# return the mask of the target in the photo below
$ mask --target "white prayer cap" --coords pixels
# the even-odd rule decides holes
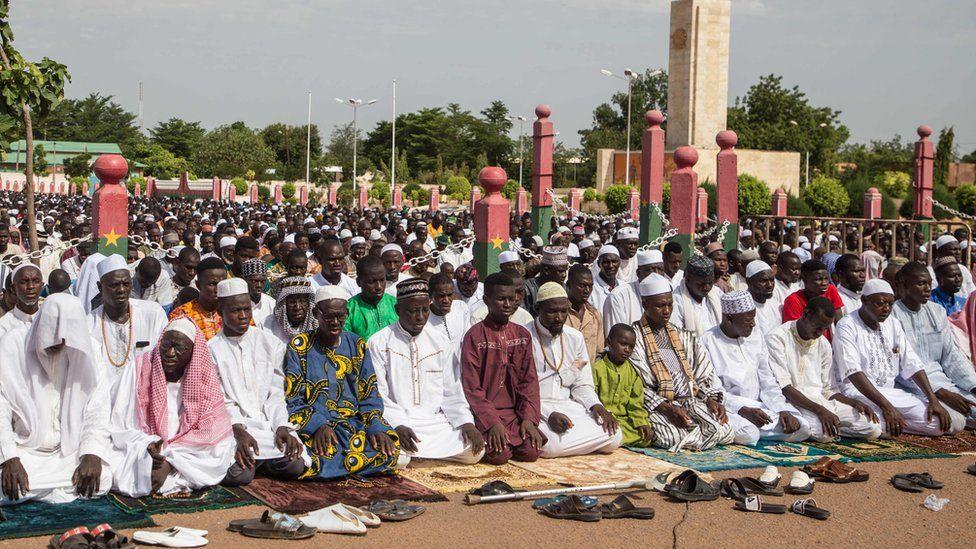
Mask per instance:
[[[52,216],[48,215],[46,215],[43,219],[44,222],[49,221],[54,222],[55,220]]]
[[[468,228],[464,228],[466,229],[463,229],[463,234],[466,236],[470,236],[474,234],[472,229]]]
[[[235,230],[236,235],[239,236],[243,236],[244,232],[243,229],[238,228],[238,229]],[[236,244],[236,239],[235,242]]]
[[[834,235],[829,235],[828,238],[828,242],[839,242],[839,238]]]
[[[571,233],[571,229],[565,226],[559,226],[557,230],[557,232],[563,234],[567,233]]]
[[[557,241],[562,242],[558,239],[561,239],[562,233],[558,232],[551,235],[550,240],[550,244],[553,244],[557,242]]]
[[[398,253],[403,257],[403,250],[399,245],[392,243],[384,245],[381,251],[380,256],[381,256],[390,251],[394,251]]]
[[[745,229],[741,231],[740,232],[740,239],[748,237],[753,235],[753,232],[749,229]]]
[[[362,244],[366,244],[366,239],[360,236],[356,236],[351,238],[350,243],[350,247]]]
[[[802,243],[801,248],[805,250],[811,250],[812,246],[810,242],[808,241]]]
[[[643,266],[659,264],[663,264],[663,254],[660,250],[654,249],[644,251],[639,251],[637,254],[637,266]]]
[[[155,220],[155,216],[151,214],[149,214],[145,216],[145,221],[150,222],[154,222]],[[77,222],[81,217],[82,216],[79,216],[75,218]]]
[[[615,255],[619,257],[620,255],[619,251],[616,246],[612,245],[603,245],[599,250],[597,257],[598,261],[602,256],[610,254]]]
[[[633,227],[623,227],[616,232],[616,240],[637,239],[638,237],[638,230]]]
[[[648,297],[672,292],[673,288],[670,281],[665,277],[656,273],[654,273],[644,278],[639,284],[639,292],[641,297]]]
[[[220,239],[218,248],[230,247],[235,246],[237,242],[237,238],[226,236]]]
[[[798,243],[800,244],[809,242],[809,239],[805,236],[801,235],[798,239]]]
[[[504,251],[499,254],[498,259],[499,265],[503,265],[509,263],[520,261],[520,258],[517,252],[513,251]]]
[[[98,263],[96,268],[99,279],[114,271],[123,270],[128,271],[126,260],[121,255],[115,254],[111,254],[105,259]]]
[[[239,295],[248,294],[248,285],[246,281],[240,278],[230,278],[218,282],[217,287],[217,298],[225,298]]]
[[[14,268],[11,274],[11,281],[15,280],[18,273],[20,271],[27,268],[34,268],[40,273],[41,271],[39,267],[28,261],[23,261],[15,268]]]
[[[334,285],[326,285],[320,287],[315,294],[315,302],[316,304],[326,300],[339,299],[347,302],[350,298],[349,294],[345,289],[340,286]]]
[[[309,216],[304,219],[303,224],[312,223],[316,222],[315,221],[315,219],[313,217]]]
[[[780,246],[780,252],[788,252],[792,250],[792,249],[788,244],[784,244]]]
[[[351,238],[353,237],[352,232],[348,229],[342,229],[339,233],[339,235],[338,235],[340,239]]]
[[[751,294],[747,291],[742,290],[727,293],[722,295],[720,299],[722,312],[724,315],[728,315],[745,313],[749,311],[755,310],[755,304]]]
[[[946,245],[954,242],[958,243],[958,240],[953,236],[948,234],[939,237],[935,242],[935,248],[940,249]]]
[[[183,317],[171,322],[164,330],[164,332],[173,331],[182,334],[188,338],[191,342],[195,342],[196,329],[195,325],[187,317]]]
[[[544,244],[543,240],[542,239],[539,235],[533,235],[532,238],[534,243],[538,246],[543,246]]]
[[[568,295],[565,289],[561,284],[554,282],[546,282],[540,286],[538,292],[537,291],[536,303],[540,303],[551,299],[562,298],[567,298]]]
[[[381,240],[382,236],[382,235],[379,230],[375,229],[371,229],[369,237],[371,241]]]
[[[868,296],[881,293],[894,295],[893,289],[888,282],[880,278],[873,278],[865,283],[861,294],[862,298],[868,297]]]
[[[748,279],[762,272],[772,270],[768,264],[761,260],[753,260],[747,265],[746,272],[746,278]]]
[[[290,233],[292,234],[287,234],[282,241],[282,243],[290,243],[294,244],[295,242],[295,237],[294,233]]]

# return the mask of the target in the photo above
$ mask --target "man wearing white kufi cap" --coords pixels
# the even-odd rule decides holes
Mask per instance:
[[[133,367],[136,357],[153,349],[168,321],[162,306],[154,302],[131,298],[132,278],[125,261],[120,255],[112,254],[98,264],[97,269],[99,280],[97,284],[101,297],[101,304],[87,315],[87,327],[96,343],[94,350],[105,368],[111,395],[114,400],[117,390],[116,382],[120,377],[124,369]]]
[[[557,283],[547,282],[539,288],[535,306],[536,318],[527,327],[531,336],[534,359],[540,388],[541,418],[539,429],[547,439],[540,457],[549,458],[595,453],[610,453],[621,445],[622,435],[616,421],[600,402],[595,390],[589,356],[582,332],[565,325],[570,305],[566,290]]]
[[[617,275],[619,280],[623,283],[638,282],[637,272],[636,274],[638,264],[635,259],[638,249],[638,230],[633,227],[623,227],[616,232],[614,243],[619,252],[620,262],[619,270]]]
[[[104,494],[111,488],[111,471],[109,465],[109,399],[103,372],[92,350],[91,336],[84,327],[84,311],[78,298],[62,293],[53,295],[44,302],[31,325],[16,327],[0,339],[0,434],[0,463],[4,484],[0,505],[36,500],[52,503],[67,503],[79,497],[92,497]]]
[[[748,290],[753,300],[756,310],[756,329],[765,337],[782,323],[781,303],[775,297],[775,289],[776,281],[770,265],[761,260],[755,260],[748,264],[745,277]]]
[[[721,323],[707,331],[700,339],[708,354],[725,394],[724,403],[728,411],[730,423],[735,427],[735,443],[754,446],[760,439],[795,442],[806,440],[810,433],[809,425],[792,406],[788,404],[769,366],[767,350],[762,333],[757,328],[755,302],[748,291],[734,291],[721,296],[723,319]]]
[[[42,274],[39,268],[28,261],[24,261],[14,268],[10,275],[13,292],[16,297],[16,302],[13,308],[6,314],[0,317],[0,337],[18,326],[29,326],[36,314],[41,301],[40,294],[44,284]]]
[[[886,435],[897,436],[903,432],[911,434],[934,436],[957,433],[965,427],[966,418],[954,410],[943,406],[932,389],[923,363],[909,342],[899,321],[889,318],[894,302],[894,293],[890,285],[882,279],[873,279],[864,284],[861,308],[845,317],[837,324],[833,341],[833,354],[834,374],[844,394],[869,405],[882,420]],[[925,400],[897,386],[896,381],[900,385],[914,383],[923,394]]]
[[[614,245],[605,245],[600,247],[596,259],[591,268],[593,275],[593,288],[588,301],[592,306],[601,312],[609,293],[619,285],[618,273],[620,265],[620,252]]]
[[[285,345],[270,332],[252,326],[252,303],[247,282],[239,277],[220,281],[217,286],[218,308],[222,323],[221,331],[206,343],[210,354],[216,364],[231,421],[237,449],[235,463],[228,469],[225,481],[236,486],[250,483],[256,472],[288,480],[297,479],[305,469],[306,462],[302,459],[303,447],[294,432],[285,403],[283,366]]]
[[[593,262],[598,254],[599,248],[590,238],[583,238],[577,245],[580,254],[578,260],[582,263],[588,264]]]
[[[957,238],[949,234],[945,234],[936,239],[933,245],[934,249],[932,261],[933,266],[938,258],[949,256],[954,257],[959,265],[962,276],[962,286],[956,294],[964,299],[968,297],[971,292],[976,291],[976,284],[970,271],[964,260],[963,253],[963,249]],[[930,265],[929,270],[932,280],[937,280],[934,269]]]
[[[514,269],[524,276],[525,268],[524,263],[518,253],[517,251],[507,250],[499,254],[499,270],[508,269]],[[460,265],[455,265],[456,267]]]
[[[234,263],[234,252],[237,242],[237,238],[230,236],[225,236],[220,239],[218,245],[218,254],[228,267]]]
[[[608,334],[613,325],[620,323],[629,324],[639,320],[643,314],[643,309],[639,292],[639,283],[654,272],[655,266],[662,263],[660,250],[639,251],[636,256],[638,268],[636,273],[638,280],[635,282],[618,284],[608,295],[604,302],[602,312],[604,335]]]
[[[644,401],[654,433],[653,445],[674,452],[684,449],[703,450],[733,442],[734,431],[726,416],[721,385],[717,383],[707,352],[693,332],[678,329],[669,322],[674,300],[672,287],[668,278],[655,274],[644,279],[640,286],[644,315],[631,325],[637,333],[636,344],[630,359],[644,383]]]

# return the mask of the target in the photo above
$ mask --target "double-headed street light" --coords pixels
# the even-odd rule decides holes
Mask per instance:
[[[626,126],[627,138],[627,145],[625,165],[626,175],[625,183],[630,184],[631,180],[630,164],[631,156],[631,119],[632,89],[633,81],[640,78],[639,74],[628,68],[626,68],[623,75],[616,74],[606,69],[600,71],[603,75],[628,81],[628,89],[627,122]],[[655,70],[648,74],[649,77],[660,74],[661,70]]]
[[[520,128],[519,141],[519,188],[522,188],[523,176],[523,151],[524,129],[524,125],[527,120],[526,117],[520,115],[516,117],[507,117],[511,120],[518,120]]]
[[[345,100],[339,98],[335,98],[336,101],[341,104],[347,104],[352,107],[354,113],[353,118],[353,191],[356,192],[357,162],[358,128],[357,123],[358,108],[361,106],[370,106],[376,103],[376,99],[369,100],[364,103],[362,99],[354,99],[352,98]]]
[[[809,185],[809,147],[805,147],[805,179],[804,186]],[[800,125],[794,120],[789,120],[789,124],[797,128]],[[817,126],[820,128],[825,128],[829,125],[826,123],[821,123]]]

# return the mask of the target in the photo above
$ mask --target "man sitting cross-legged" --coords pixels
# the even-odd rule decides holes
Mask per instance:
[[[630,361],[636,342],[636,333],[630,325],[618,324],[611,328],[607,338],[606,353],[595,361],[592,367],[594,383],[597,394],[606,409],[612,413],[622,434],[622,444],[627,446],[649,447],[653,439],[653,433],[644,404],[644,396],[643,382]]]
[[[250,483],[258,471],[268,475],[289,480],[297,479],[304,471],[306,463],[302,460],[303,446],[293,433],[294,427],[290,424],[284,398],[284,375],[282,367],[286,347],[270,332],[251,327],[252,303],[249,293],[249,284],[239,277],[219,282],[217,290],[218,310],[222,320],[222,330],[206,344],[217,367],[237,446],[236,461],[230,468],[224,483],[236,486]]]
[[[410,458],[401,453],[396,433],[382,417],[382,399],[377,388],[376,375],[364,340],[343,328],[349,313],[347,309],[348,294],[341,286],[321,286],[316,293],[314,311],[319,325],[314,333],[302,333],[293,338],[286,353],[285,374],[285,392],[291,423],[298,425],[301,439],[310,451],[312,463],[301,478],[331,479],[355,474],[360,476],[388,472],[391,468],[406,465]]]
[[[832,375],[832,352],[830,344],[821,335],[833,325],[835,310],[834,302],[821,295],[810,300],[800,318],[782,325],[766,337],[770,368],[787,401],[799,410],[801,416],[810,427],[810,439],[826,443],[840,436],[873,440],[880,436],[883,430],[875,414],[866,404],[841,394]]]
[[[637,344],[631,360],[644,382],[644,400],[654,432],[654,446],[676,452],[682,449],[703,450],[733,442],[734,432],[722,403],[723,397],[721,386],[717,383],[707,352],[693,332],[676,328],[669,321],[672,311],[674,297],[670,280],[659,275],[650,275],[639,284],[644,308],[644,316],[632,325],[637,333]]]
[[[159,342],[151,352],[139,356],[134,368],[125,368],[118,382],[118,391],[112,411],[112,442],[117,455],[115,466],[115,489],[134,498],[150,494],[168,495],[216,485],[222,481],[234,460],[235,443],[217,369],[207,348],[203,333],[186,317],[171,322],[164,330]]]
[[[569,312],[570,303],[565,289],[556,282],[545,282],[538,290],[535,301],[536,319],[527,327],[531,336],[535,365],[540,387],[541,413],[543,420],[539,429],[548,440],[542,448],[541,457],[549,458],[596,453],[611,453],[620,446],[622,437],[613,416],[600,402],[593,385],[593,376],[583,335],[578,330],[565,325]]]
[[[494,273],[485,279],[484,299],[488,310],[487,318],[470,328],[463,338],[460,353],[460,369],[462,386],[474,417],[475,424],[486,440],[486,462],[495,465],[501,465],[512,459],[531,462],[537,460],[546,441],[538,427],[540,420],[540,388],[532,351],[531,338],[526,328],[508,321],[519,305],[513,279],[505,273]]]
[[[449,460],[468,464],[478,462],[484,454],[484,439],[476,427],[464,395],[455,361],[456,343],[450,341],[433,325],[427,322],[431,307],[428,282],[421,278],[414,278],[397,283],[397,313],[400,320],[376,333],[369,339],[367,346],[376,374],[377,387],[383,399],[385,419],[396,429],[403,450],[412,457]],[[446,275],[434,275],[445,277],[449,290],[454,291]]]
[[[724,294],[721,299],[723,318],[722,323],[706,332],[699,340],[707,350],[716,375],[721,383],[725,394],[725,405],[731,414],[730,421],[735,428],[735,443],[754,446],[760,439],[797,442],[807,439],[809,435],[809,427],[796,410],[787,403],[769,367],[766,346],[761,333],[756,326],[756,311],[753,299],[748,291],[738,291]]]

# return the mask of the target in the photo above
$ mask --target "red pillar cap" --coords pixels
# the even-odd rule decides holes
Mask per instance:
[[[716,142],[722,150],[728,150],[736,146],[738,140],[737,135],[733,130],[723,130],[718,133],[716,137]]]
[[[682,146],[677,149],[674,154],[674,158],[678,169],[689,168],[694,166],[697,162],[699,158],[698,152],[694,147],[686,146]]]
[[[547,105],[541,104],[536,107],[535,112],[538,119],[547,119],[551,114],[551,108]]]
[[[488,194],[501,191],[507,181],[507,175],[504,169],[493,166],[489,166],[482,169],[479,173],[478,180]]]
[[[664,119],[664,114],[657,110],[650,110],[645,113],[645,120],[648,126],[655,127],[659,126],[663,123]]]
[[[920,125],[917,130],[918,135],[923,139],[929,137],[933,132],[932,128],[927,125]]]
[[[123,156],[116,154],[106,154],[101,156],[93,163],[93,171],[100,181],[105,182],[112,182],[116,183],[120,180],[125,177],[128,172],[128,166],[126,161]]]

